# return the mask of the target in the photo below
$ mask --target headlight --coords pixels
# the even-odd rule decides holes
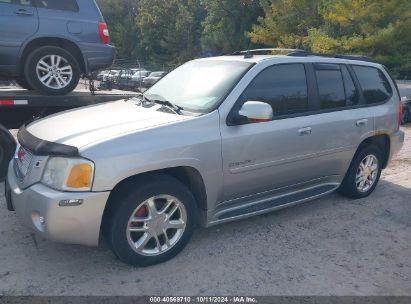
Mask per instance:
[[[94,164],[88,160],[79,158],[50,157],[44,170],[42,178],[42,183],[56,190],[69,191],[90,191],[92,186],[94,171]]]

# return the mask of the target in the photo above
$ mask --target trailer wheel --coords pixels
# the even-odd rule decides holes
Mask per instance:
[[[16,146],[14,139],[7,129],[4,128],[0,126],[0,182],[4,180],[6,176],[8,167],[8,165],[14,154],[14,153]]]
[[[38,90],[50,95],[64,95],[74,90],[78,84],[81,72],[77,61],[68,51],[56,46],[45,46],[34,50],[30,55],[29,55],[25,64],[25,75],[28,82],[34,89]]]

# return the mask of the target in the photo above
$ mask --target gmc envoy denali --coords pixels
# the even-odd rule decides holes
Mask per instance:
[[[181,251],[188,241],[195,225],[209,226],[294,205],[323,196],[336,190],[353,199],[366,197],[376,188],[382,170],[402,147],[404,135],[399,129],[402,110],[398,88],[383,66],[354,56],[323,57],[297,50],[285,55],[263,55],[250,51],[238,55],[201,59],[188,62],[169,74],[138,98],[113,102],[65,112],[32,122],[19,130],[16,154],[9,167],[6,189],[8,208],[15,211],[36,232],[54,241],[98,246],[101,235],[119,259],[130,264],[144,266],[166,261]]]

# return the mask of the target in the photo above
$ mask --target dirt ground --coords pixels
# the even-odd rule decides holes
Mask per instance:
[[[0,295],[257,295],[411,295],[411,126],[404,127],[406,134],[406,144],[401,152],[384,172],[376,191],[367,199],[352,201],[335,194],[292,208],[207,229],[198,229],[186,249],[174,259],[166,263],[148,268],[133,268],[118,261],[107,248],[92,248],[59,244],[36,238],[37,244],[33,241],[30,230],[23,226],[15,214],[6,210],[3,191],[0,192]]]

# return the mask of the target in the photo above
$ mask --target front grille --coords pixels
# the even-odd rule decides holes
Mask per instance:
[[[33,154],[28,150],[21,146],[20,145],[16,152],[15,158],[14,160],[18,170],[18,174],[22,179],[26,176],[28,172],[33,158]]]

